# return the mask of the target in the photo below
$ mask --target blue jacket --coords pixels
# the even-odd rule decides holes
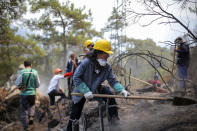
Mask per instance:
[[[121,92],[124,88],[116,79],[114,74],[112,73],[112,69],[110,65],[108,63],[106,67],[106,68],[103,69],[96,73],[96,68],[95,64],[90,60],[91,59],[85,58],[78,67],[75,72],[73,78],[74,83],[75,87],[73,91],[73,93],[82,93],[84,94],[88,92],[88,91],[92,91],[94,93],[97,87],[98,87],[106,80],[107,80],[110,86],[117,92]],[[81,100],[82,97],[78,96],[73,96],[73,102],[76,103]]]
[[[66,72],[71,72],[72,68],[72,61],[70,59],[67,63]]]
[[[189,64],[189,46],[184,43],[183,43],[181,44],[180,44],[178,49],[177,52],[177,63],[178,65],[187,66],[188,68]]]
[[[72,60],[69,60],[67,63],[66,69],[65,72],[71,72],[72,71],[72,67],[73,65]],[[80,63],[80,61],[78,61],[77,64],[78,66]]]

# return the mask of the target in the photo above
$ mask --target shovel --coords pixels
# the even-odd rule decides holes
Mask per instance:
[[[173,103],[173,105],[180,106],[195,104],[197,103],[197,101],[187,98],[181,97],[159,97],[143,96],[129,96],[125,97],[120,95],[114,95],[98,94],[93,94],[93,97],[97,97],[108,98],[116,98],[131,99],[138,99],[151,100],[155,100],[168,101],[172,101]],[[70,95],[77,96],[84,96],[83,94],[79,93],[73,93]]]

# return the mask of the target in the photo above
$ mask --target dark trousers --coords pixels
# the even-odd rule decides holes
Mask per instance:
[[[62,92],[58,92],[57,90],[53,90],[47,95],[49,95],[50,101],[50,105],[54,105],[55,103],[55,96],[61,96],[63,99],[65,96],[66,95]]]
[[[72,77],[70,77],[67,79],[68,91],[68,96],[70,100],[72,98],[71,94],[73,89],[73,84]]]
[[[35,95],[20,95],[20,113],[21,111],[20,115],[22,124],[24,129],[28,128],[27,119],[27,117],[31,118],[29,117],[34,117],[35,111]],[[28,113],[28,116],[27,115]]]
[[[71,112],[70,119],[67,126],[67,131],[72,131],[72,124],[74,120],[79,120],[79,118],[80,118],[83,107],[86,100],[84,97],[76,104],[72,103],[72,108]],[[116,106],[112,106],[114,107],[109,107],[109,116],[112,117],[118,117],[118,111]],[[103,94],[107,94],[112,95],[112,93],[109,89],[108,87],[101,87],[100,89],[99,87],[98,93]],[[113,98],[109,98],[109,106],[112,105],[117,105],[115,99]],[[105,98],[97,98],[95,99],[99,101],[103,101],[107,102],[107,99]]]
[[[178,65],[178,73],[180,80],[181,78],[180,83],[180,87],[185,89],[186,88],[186,84],[185,80],[187,80],[187,71],[188,67],[185,65]]]

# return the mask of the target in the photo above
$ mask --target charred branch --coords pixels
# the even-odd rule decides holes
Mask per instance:
[[[171,6],[180,3],[181,1],[183,6],[186,3],[192,3],[192,2],[196,4],[196,1],[182,0],[178,1],[178,0],[176,1],[171,5],[168,4],[164,9],[164,6],[158,1],[160,0],[141,0],[143,1],[138,1],[142,3],[143,3],[146,10],[146,11],[142,13],[132,9],[128,8],[127,9],[127,20],[133,19],[131,20],[135,23],[140,23],[140,20],[145,17],[152,17],[152,20],[145,24],[139,24],[142,26],[148,26],[154,23],[155,22],[159,22],[159,24],[173,24],[177,23],[183,27],[187,32],[190,38],[194,40],[195,41],[197,41],[197,37],[193,31],[189,28],[190,22],[188,19],[188,23],[183,23],[179,18],[175,17],[175,15],[169,12],[168,9]],[[166,20],[167,18],[167,22]]]
[[[177,80],[177,79],[174,75],[171,69],[172,68],[170,68],[164,63],[169,62],[171,66],[173,62],[173,61],[165,57],[158,55],[155,54],[150,51],[149,51],[145,50],[147,51],[135,52],[130,52],[130,51],[123,53],[116,57],[112,65],[112,66],[114,65],[118,65],[119,62],[124,59],[132,56],[136,56],[145,60],[159,75],[161,79],[165,85],[167,89],[171,92],[171,90],[168,86],[165,80],[164,80],[162,75],[158,69],[159,68],[160,68],[170,74],[173,78]]]

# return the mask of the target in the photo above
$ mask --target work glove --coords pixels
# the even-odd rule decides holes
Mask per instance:
[[[93,95],[91,91],[88,91],[88,92],[84,94],[84,97],[87,99],[92,99],[93,97]]]
[[[69,77],[73,75],[73,72],[67,72],[69,73],[65,73],[64,76],[65,77]]]
[[[130,93],[124,89],[119,93],[125,97],[126,97],[130,95]]]

